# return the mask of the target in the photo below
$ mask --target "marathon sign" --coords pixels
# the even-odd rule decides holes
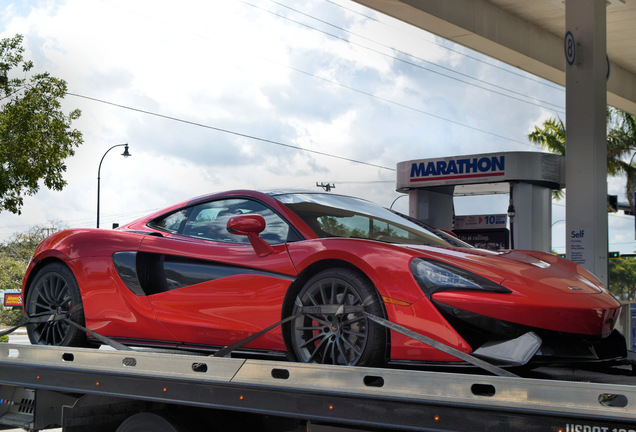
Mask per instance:
[[[424,181],[442,178],[445,179],[466,179],[482,177],[501,176],[505,174],[505,156],[485,156],[480,158],[475,157],[458,159],[442,160],[423,162],[415,162],[411,164],[410,182]]]
[[[564,180],[564,160],[562,156],[539,152],[508,152],[504,153],[496,153],[458,156],[441,158],[416,160],[401,162],[397,164],[397,190],[403,192],[413,189],[442,186],[494,183],[499,183],[508,181],[521,181],[538,184],[555,189],[563,188]]]

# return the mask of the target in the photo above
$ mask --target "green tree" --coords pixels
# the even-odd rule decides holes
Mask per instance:
[[[28,263],[11,257],[5,256],[3,253],[0,257],[0,290],[17,290],[20,289],[22,280]]]
[[[337,218],[330,216],[323,216],[318,219],[319,224],[321,229],[330,236],[343,237],[349,237],[351,234],[351,230],[342,224],[340,224]]]
[[[39,243],[49,235],[59,230],[53,223],[50,227],[43,227],[37,226],[24,233],[18,233],[13,235],[10,240],[4,243],[0,244],[0,295],[3,295],[5,290],[20,290],[23,278],[30,259]],[[0,325],[7,326],[14,326],[23,323],[25,319],[23,312],[20,310],[7,310],[0,308]],[[8,337],[0,338],[0,342],[8,342]]]
[[[19,290],[29,261],[39,243],[44,240],[47,236],[59,230],[55,223],[49,227],[36,226],[24,233],[17,233],[12,236],[10,240],[0,245],[0,294],[2,294],[2,290]]]
[[[636,298],[636,259],[630,258],[609,259],[609,291],[613,294],[620,300],[629,301],[634,301]]]
[[[73,155],[75,150],[83,141],[81,132],[71,127],[72,121],[78,119],[82,113],[78,110],[73,110],[67,116],[62,112],[60,100],[66,95],[67,85],[65,81],[51,76],[47,73],[29,74],[34,66],[32,62],[24,59],[23,37],[18,35],[0,40],[0,210],[19,214],[23,203],[23,196],[38,193],[40,181],[49,189],[60,190],[67,184],[62,175],[66,170],[65,159]]]
[[[634,193],[636,189],[636,168],[633,164],[636,153],[636,117],[630,114],[612,107],[607,107],[607,173],[612,176],[625,175],[627,179],[626,192],[632,211],[634,210]],[[536,126],[533,132],[528,135],[529,140],[551,152],[565,156],[566,152],[566,129],[562,120],[558,118],[551,118],[544,121],[542,127]],[[556,191],[555,196],[559,198],[563,196],[562,191]]]
[[[608,173],[615,175],[623,173],[626,177],[626,193],[632,212],[634,211],[634,194],[636,191],[636,166],[634,166],[634,158],[636,155],[636,117],[623,111],[611,108],[608,108],[608,131],[607,135],[608,151]],[[628,162],[625,158],[629,158]]]

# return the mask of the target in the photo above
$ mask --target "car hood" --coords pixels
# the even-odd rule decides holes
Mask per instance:
[[[424,257],[449,263],[476,273],[508,288],[515,290],[520,289],[524,291],[538,289],[544,290],[548,289],[555,293],[572,294],[576,293],[599,294],[607,291],[601,282],[593,275],[583,267],[568,260],[551,254],[535,251],[512,250],[496,251],[491,251],[480,249],[458,248],[443,248],[420,246],[407,246],[411,250],[420,252]]]

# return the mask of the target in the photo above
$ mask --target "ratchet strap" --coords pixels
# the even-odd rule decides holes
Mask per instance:
[[[25,325],[26,324],[21,324],[16,326],[15,326],[0,332],[0,337],[5,336],[10,334],[19,328]]]
[[[71,320],[69,316],[83,309],[83,305],[74,305],[69,311],[61,313],[55,313],[32,317],[28,317],[26,322],[6,330],[0,333],[0,337],[11,333],[21,327],[32,324],[36,324],[59,321],[62,321],[79,329],[89,334],[104,344],[108,345],[118,350],[129,351],[134,351],[133,349],[87,328]]]
[[[214,353],[212,357],[226,357],[233,351],[256,339],[266,333],[286,323],[305,315],[340,315],[352,313],[358,313],[370,320],[388,329],[399,333],[480,368],[497,376],[518,377],[513,373],[438,341],[380,317],[366,312],[366,307],[376,301],[369,296],[361,305],[339,305],[303,306],[298,297],[295,301],[300,310],[297,314],[289,316],[276,323],[233,344],[227,346]],[[134,351],[134,349],[102,335],[71,320],[68,316],[84,308],[80,305],[75,305],[66,313],[55,313],[34,317],[29,317],[25,323],[21,324],[0,332],[0,337],[7,335],[21,327],[31,324],[36,324],[57,321],[63,321],[89,334],[102,343],[110,346],[117,350],[126,351]]]
[[[389,329],[405,335],[417,341],[421,342],[447,354],[451,355],[485,370],[499,376],[514,377],[518,376],[506,370],[464,352],[416,332],[407,328],[391,322],[387,320],[371,314],[362,310],[362,314],[369,319]]]
[[[216,357],[225,357],[235,350],[279,326],[300,317],[304,315],[316,314],[331,315],[341,315],[345,313],[358,313],[364,310],[363,308],[371,304],[376,301],[372,296],[368,296],[362,304],[357,306],[335,305],[311,306],[303,306],[299,296],[295,300],[296,307],[299,307],[299,313],[295,315],[287,317],[276,323],[254,334],[231,345],[225,347],[211,356]]]
[[[298,314],[287,317],[263,330],[233,344],[225,347],[214,354],[213,357],[224,357],[230,354],[234,350],[246,344],[277,327],[285,323],[305,315],[319,314],[324,315],[341,315],[351,313],[360,313],[370,320],[384,327],[402,334],[415,340],[430,346],[438,350],[478,367],[495,375],[509,377],[518,377],[517,375],[499,367],[438,341],[397,324],[391,322],[385,319],[366,312],[365,307],[374,302],[372,298],[368,297],[362,304],[353,306],[345,305],[301,306]],[[297,297],[296,302],[297,305],[301,304]]]
[[[287,317],[277,323],[270,326],[265,329],[258,332],[231,345],[225,347],[213,354],[212,357],[225,357],[235,350],[268,332],[281,325],[285,323],[293,320],[303,315],[304,314],[300,313],[295,315]]]

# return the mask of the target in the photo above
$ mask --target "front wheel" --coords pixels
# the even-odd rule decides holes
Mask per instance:
[[[80,292],[76,279],[70,269],[62,263],[49,263],[39,270],[29,287],[26,299],[25,310],[28,318],[42,318],[67,314],[67,318],[83,326],[85,325]],[[64,320],[48,320],[42,322],[27,324],[27,333],[32,344],[63,346],[87,346],[86,333]],[[71,314],[71,308],[75,309]]]
[[[337,268],[322,271],[311,278],[300,291],[291,315],[304,314],[292,321],[289,326],[291,349],[296,360],[309,363],[376,366],[384,362],[386,347],[386,330],[364,316],[362,310],[374,315],[384,317],[384,311],[378,294],[373,285],[359,273],[348,269]]]

